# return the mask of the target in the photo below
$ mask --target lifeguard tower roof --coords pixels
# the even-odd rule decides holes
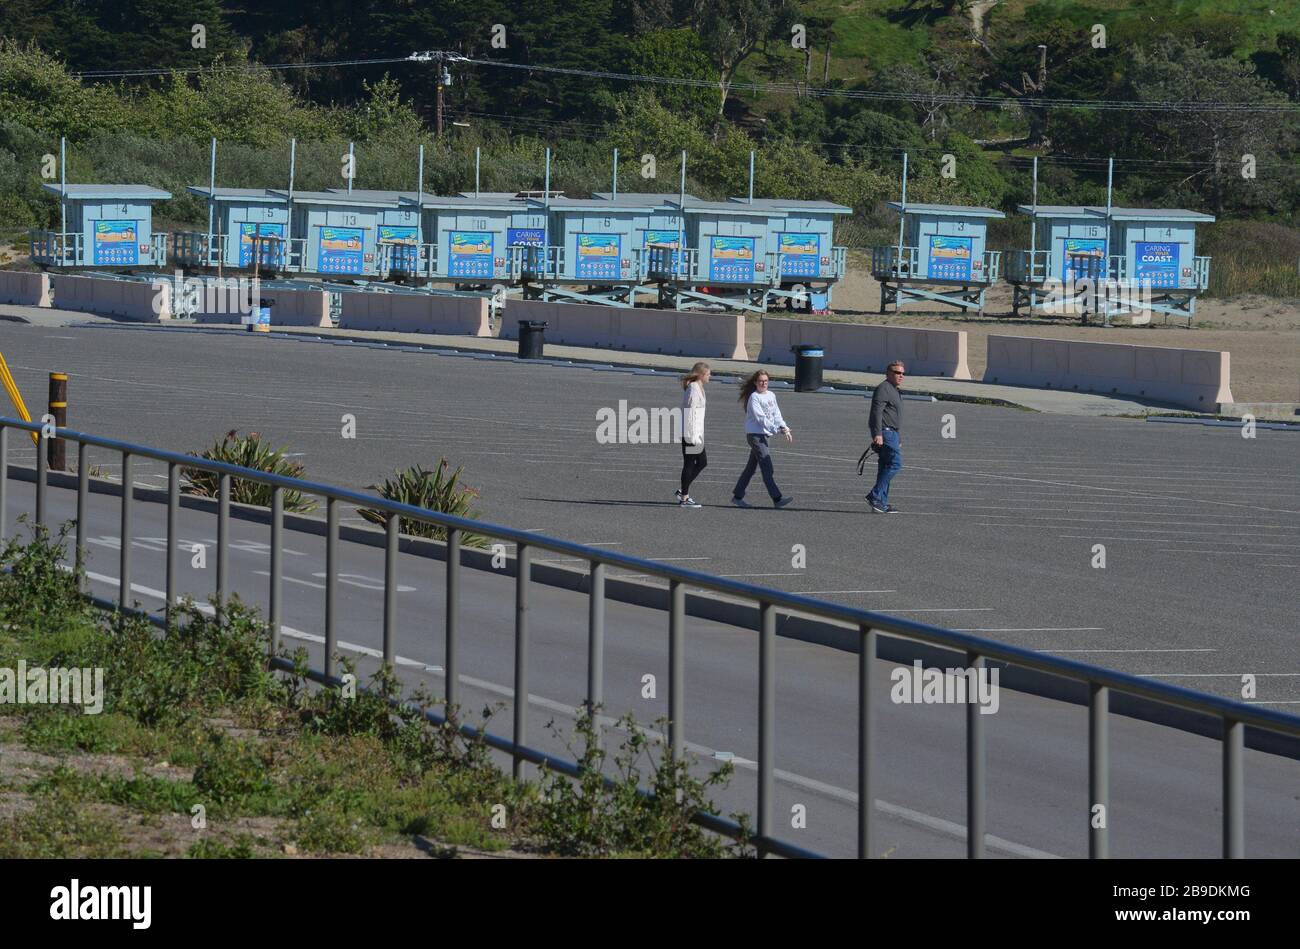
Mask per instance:
[[[355,189],[349,193],[346,188],[328,188],[328,192],[346,196],[350,194],[353,198],[369,203],[378,202],[399,202],[403,200],[414,202],[417,198],[417,193],[413,191],[403,191],[364,189]]]
[[[399,205],[397,199],[387,197],[391,192],[364,192],[354,191],[350,194],[345,191],[340,192],[328,191],[295,191],[292,195],[294,202],[305,204],[320,204],[365,207],[384,207],[395,208]],[[272,189],[270,193],[286,199],[290,196],[288,191],[283,189]],[[366,195],[381,195],[381,197],[366,197]]]
[[[617,198],[604,199],[596,198],[574,198],[564,197],[552,199],[549,203],[550,210],[593,210],[604,211],[617,210],[640,211],[662,209],[665,203],[656,196],[649,195],[641,196],[620,194]],[[548,204],[539,198],[531,198],[530,204],[540,207]]]
[[[117,201],[134,199],[139,200],[169,200],[172,196],[169,192],[143,185],[103,184],[72,184],[64,185],[51,183],[43,185],[44,190],[71,200],[100,200]]]
[[[191,193],[218,202],[228,202],[251,203],[259,202],[272,203],[281,203],[285,201],[285,197],[263,188],[227,188],[219,187],[211,189],[206,186],[187,186],[186,190]]]
[[[790,199],[755,199],[751,202],[747,197],[731,197],[728,202],[770,211],[785,212],[808,212],[846,214],[852,213],[852,209],[829,201],[817,200],[806,201]]]
[[[424,195],[421,204],[423,208],[479,210],[502,210],[517,211],[525,206],[526,202],[510,193],[499,192],[481,193],[479,197],[464,194],[449,196]]]
[[[686,213],[707,213],[711,212],[735,215],[751,215],[765,217],[770,216],[772,209],[758,205],[738,204],[731,201],[710,201],[694,198],[688,196],[681,206]],[[675,195],[668,203],[675,207],[680,206]]]
[[[929,204],[908,203],[905,209],[907,213],[924,214],[942,217],[968,217],[1004,218],[1005,214],[998,210],[982,207]],[[901,202],[891,201],[887,205],[894,210],[902,212],[904,208]]]
[[[678,192],[661,193],[619,192],[616,200],[626,199],[640,201],[652,202],[656,205],[668,202],[676,203],[680,196]],[[604,201],[609,201],[615,198],[612,192],[594,192],[592,197]],[[684,197],[688,201],[695,201],[700,200],[695,196],[687,192]]]
[[[1112,207],[1110,211],[1111,220],[1135,220],[1161,222],[1208,223],[1215,221],[1214,216],[1184,209],[1149,209]],[[1017,210],[1021,213],[1031,216],[1044,217],[1106,217],[1106,208],[1099,206],[1065,206],[1039,205],[1036,210],[1030,205],[1018,205]]]

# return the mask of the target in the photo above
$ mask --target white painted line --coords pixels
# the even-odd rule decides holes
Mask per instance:
[[[966,632],[1031,632],[1084,631],[1104,631],[1102,627],[1063,627],[1059,628],[956,628],[951,631]]]
[[[1255,700],[1244,700],[1244,704],[1269,704],[1300,705],[1300,700],[1287,700],[1277,701]]]
[[[726,578],[764,577],[797,576],[806,576],[805,572],[795,572],[793,573],[760,573],[748,574],[726,575],[720,575],[721,577]]]
[[[819,595],[842,594],[885,594],[899,592],[896,590],[827,590],[823,591],[792,591],[794,595]]]
[[[687,561],[704,561],[714,559],[709,557],[653,557],[644,559],[654,562]]]
[[[302,585],[321,590],[326,589],[326,585],[282,575],[281,579],[285,582]],[[259,571],[253,571],[255,575],[265,576],[270,577],[269,571]]]
[[[1211,648],[1164,648],[1142,649],[1133,648],[1117,649],[1048,649],[1044,648],[1036,651],[1051,653],[1188,653],[1213,652],[1218,650]]]
[[[1228,673],[1206,674],[1178,673],[1150,673],[1137,675],[1153,677],[1219,677],[1240,678],[1244,675],[1250,675],[1258,677],[1300,677],[1300,673]]]
[[[920,612],[956,612],[979,611],[993,611],[995,608],[935,608],[913,609],[904,609],[891,606],[887,608],[890,613],[896,613],[909,612],[913,613]]]

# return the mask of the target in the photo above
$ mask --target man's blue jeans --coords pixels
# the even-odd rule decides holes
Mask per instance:
[[[890,484],[893,478],[902,467],[902,454],[899,434],[896,430],[887,429],[882,432],[883,444],[878,447],[878,474],[876,482],[868,497],[869,501],[882,508],[888,508],[888,496]]]

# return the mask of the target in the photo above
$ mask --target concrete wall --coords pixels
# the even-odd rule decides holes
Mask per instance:
[[[749,359],[745,344],[743,315],[699,313],[592,305],[512,300],[505,306],[500,338],[517,339],[519,320],[542,320],[548,323],[545,333],[546,342],[559,344],[641,352],[745,360]]]
[[[51,299],[49,275],[45,273],[0,270],[0,303],[42,307],[51,307]]]
[[[1228,352],[992,335],[988,337],[988,360],[983,382],[989,382],[1142,397],[1206,412],[1217,411],[1219,404],[1234,402],[1230,389],[1230,356]]]
[[[492,336],[489,325],[489,300],[484,297],[454,297],[420,294],[369,292],[343,292],[342,297],[342,311],[339,325],[341,329],[376,330],[455,335]],[[273,311],[272,322],[277,322]]]
[[[60,274],[53,274],[49,278],[55,308],[80,311],[103,316],[115,316],[142,322],[155,322],[172,318],[172,281],[118,280],[101,277]]]
[[[956,379],[971,379],[967,356],[967,335],[965,331],[942,330],[783,319],[764,317],[762,321],[763,346],[758,362],[792,366],[795,359],[790,347],[801,344],[820,346],[825,350],[824,368],[879,372],[883,373],[887,364],[894,359],[903,360],[910,375],[939,376]]]
[[[271,305],[271,325],[325,327],[334,326],[329,316],[329,295],[325,290],[277,288],[260,285],[259,298],[268,300]],[[228,295],[214,294],[211,303],[218,308],[212,312],[205,311],[206,295],[200,298],[198,310],[193,314],[196,322],[203,324],[241,324],[248,313],[238,312],[239,303]]]

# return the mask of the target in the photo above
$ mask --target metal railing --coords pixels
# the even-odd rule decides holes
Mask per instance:
[[[985,250],[980,259],[972,262],[969,278],[950,278],[927,275],[920,247],[904,245],[900,250],[899,245],[886,245],[872,248],[872,259],[871,272],[877,279],[894,280],[905,279],[974,285],[991,284],[998,279],[1000,271],[1001,251]]]
[[[449,713],[459,702],[458,640],[462,533],[471,533],[516,544],[514,711],[511,737],[483,732],[485,743],[512,756],[515,778],[524,778],[526,763],[540,764],[569,776],[579,775],[577,764],[528,746],[528,604],[533,551],[542,549],[590,564],[586,703],[590,708],[602,704],[606,567],[622,568],[668,581],[669,708],[668,747],[679,760],[685,748],[685,596],[687,585],[758,604],[759,668],[756,847],[762,852],[794,857],[822,856],[774,836],[776,619],[778,608],[855,627],[859,638],[857,673],[857,855],[872,855],[876,748],[874,704],[879,686],[871,680],[879,632],[958,651],[973,670],[992,660],[1085,684],[1089,694],[1089,807],[1079,818],[1088,825],[1090,857],[1109,856],[1109,823],[1092,821],[1093,807],[1101,805],[1109,816],[1109,693],[1140,697],[1221,721],[1222,851],[1225,858],[1244,857],[1244,734],[1246,726],[1300,739],[1300,718],[1116,671],[891,616],[723,578],[525,531],[435,512],[349,490],[60,428],[51,435],[77,442],[76,566],[83,567],[90,447],[120,454],[123,486],[132,486],[132,458],[143,457],[166,463],[168,473],[165,602],[168,619],[176,602],[177,519],[181,471],[195,469],[218,474],[216,603],[221,607],[229,594],[230,506],[231,479],[237,477],[272,486],[269,598],[270,653],[278,654],[281,624],[285,490],[323,497],[327,504],[324,668],[308,673],[314,681],[337,686],[339,543],[340,504],[346,502],[388,512],[384,574],[382,662],[394,665],[398,648],[395,600],[400,517],[446,528],[445,708]],[[986,735],[980,706],[968,702],[966,713],[966,853],[971,859],[984,856],[986,819]],[[131,530],[134,490],[121,489],[119,609],[131,603]],[[0,539],[4,536],[8,483],[8,428],[41,434],[43,425],[0,416]],[[37,452],[35,496],[36,525],[46,523],[47,457],[44,435]],[[742,833],[738,823],[701,811],[693,819],[706,829],[735,838]],[[292,668],[284,659],[272,659],[278,668]],[[479,734],[472,726],[460,726],[467,735]],[[429,710],[432,722],[448,720]]]
[[[31,243],[31,257],[33,262],[42,266],[66,267],[83,266],[82,253],[82,234],[78,232],[67,232],[66,239],[57,231],[42,229],[32,229],[28,232]]]

